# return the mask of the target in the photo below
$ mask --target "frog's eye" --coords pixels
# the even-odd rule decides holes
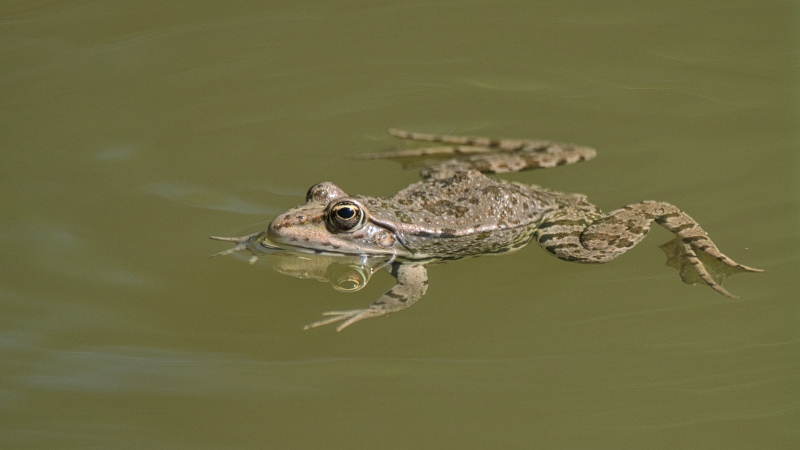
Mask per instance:
[[[365,209],[355,201],[349,200],[343,200],[332,204],[328,207],[327,218],[327,222],[334,231],[354,231],[361,228],[366,222],[367,214]]]

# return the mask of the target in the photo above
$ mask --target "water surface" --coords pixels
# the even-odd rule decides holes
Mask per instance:
[[[239,2],[58,2],[6,2],[0,13],[0,203],[0,441],[10,448],[524,448],[705,449],[796,448],[798,441],[798,271],[797,6],[785,1],[709,1],[655,5],[638,2]],[[581,192],[607,211],[648,198],[674,203],[694,217],[729,257],[767,272],[730,278],[725,286],[741,300],[729,300],[704,287],[684,285],[656,247],[671,236],[660,228],[633,250],[606,266],[585,266],[561,262],[535,246],[505,257],[481,258],[430,267],[429,294],[412,308],[386,318],[361,322],[338,334],[331,328],[301,330],[327,310],[365,307],[393,284],[387,273],[376,274],[365,290],[343,294],[322,283],[280,275],[266,261],[250,266],[243,257],[206,258],[227,247],[207,235],[244,235],[263,229],[273,216],[301,202],[308,186],[327,179],[353,194],[390,195],[418,178],[388,161],[348,161],[349,155],[404,146],[384,132],[389,126],[425,132],[552,139],[596,147],[599,157],[587,163],[505,177],[569,192]]]

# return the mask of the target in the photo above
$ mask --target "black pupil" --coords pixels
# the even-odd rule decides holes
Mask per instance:
[[[351,207],[342,207],[337,210],[337,214],[340,218],[345,219],[349,219],[355,216],[356,214],[355,210]]]

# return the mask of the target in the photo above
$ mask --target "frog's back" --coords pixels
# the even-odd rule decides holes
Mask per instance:
[[[375,217],[384,221],[401,224],[404,243],[406,247],[424,257],[444,259],[458,258],[475,254],[503,252],[519,248],[529,241],[531,234],[541,220],[544,212],[552,208],[552,203],[546,196],[546,191],[539,192],[526,186],[501,181],[487,177],[476,171],[467,171],[448,178],[428,180],[410,185],[390,198],[359,197],[367,206]]]

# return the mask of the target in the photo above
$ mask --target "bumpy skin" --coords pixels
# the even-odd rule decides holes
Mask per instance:
[[[445,144],[436,147],[363,155],[359,159],[440,159],[422,164],[423,181],[411,185],[389,198],[351,197],[331,182],[317,184],[310,189],[305,204],[292,209],[273,220],[267,231],[269,242],[303,251],[363,255],[390,255],[393,261],[391,272],[398,280],[398,284],[367,309],[325,313],[333,317],[306,326],[310,328],[340,321],[339,330],[359,320],[384,315],[406,308],[423,296],[427,288],[426,263],[518,250],[533,239],[549,253],[563,260],[584,263],[604,263],[617,257],[644,239],[653,220],[677,236],[661,246],[667,256],[667,264],[676,268],[685,283],[704,283],[725,296],[734,297],[720,285],[725,276],[741,272],[762,272],[734,262],[720,252],[694,220],[674,206],[663,202],[645,201],[605,214],[579,194],[564,194],[534,186],[508,182],[487,177],[482,173],[497,173],[570,164],[593,158],[596,152],[591,148],[541,141],[441,136],[390,130],[391,134],[401,138]],[[343,205],[359,214],[341,220],[346,226],[337,223],[336,208]],[[238,249],[249,246],[258,233],[235,240]]]
[[[522,186],[498,181],[487,177],[476,171],[457,172],[452,177],[430,180],[413,184],[389,199],[357,197],[369,210],[372,216],[393,225],[404,247],[411,252],[410,259],[456,259],[476,255],[505,252],[524,246],[530,239],[531,233],[548,212],[557,208],[556,202],[542,191],[534,191]]]

